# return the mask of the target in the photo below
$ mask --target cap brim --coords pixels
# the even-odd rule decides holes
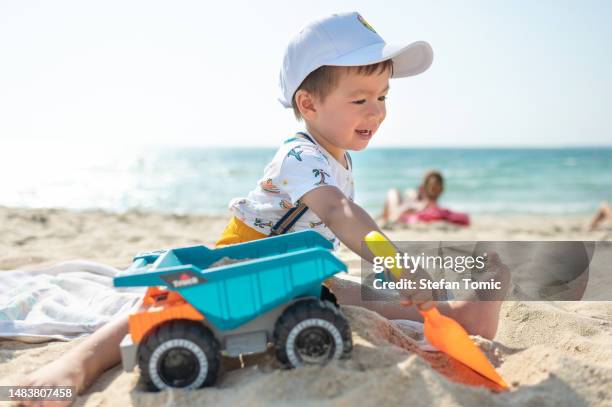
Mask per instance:
[[[330,61],[325,65],[340,66],[352,66],[369,65],[389,59],[393,59],[393,73],[392,77],[404,77],[416,75],[422,73],[430,67],[433,61],[433,51],[429,43],[422,41],[419,41],[406,45],[399,46],[380,43],[373,44],[359,49]]]

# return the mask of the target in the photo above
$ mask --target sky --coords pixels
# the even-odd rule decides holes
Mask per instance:
[[[0,1],[0,143],[69,146],[76,144],[115,146],[132,145],[229,146],[274,146],[302,127],[278,101],[278,75],[284,49],[290,37],[310,20],[336,12],[358,10],[388,43],[408,43],[418,40],[428,41],[434,49],[434,65],[421,76],[392,80],[387,105],[388,117],[370,144],[374,146],[538,147],[612,145],[612,30],[610,1],[419,1],[318,1],[298,2],[276,1],[65,1]]]

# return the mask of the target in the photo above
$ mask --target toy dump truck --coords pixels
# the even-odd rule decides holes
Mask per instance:
[[[222,355],[235,357],[245,354],[263,352],[272,344],[279,362],[288,367],[298,367],[305,364],[324,364],[330,360],[348,357],[352,349],[351,333],[347,320],[322,282],[340,271],[347,271],[346,265],[331,253],[332,244],[315,231],[303,231],[210,250],[202,245],[137,255],[129,269],[113,280],[116,287],[149,286],[144,297],[145,310],[129,316],[129,332],[120,344],[123,368],[130,372],[138,363],[143,383],[151,390],[160,390],[168,387],[192,389],[215,384]],[[225,257],[239,262],[218,266],[212,265]]]

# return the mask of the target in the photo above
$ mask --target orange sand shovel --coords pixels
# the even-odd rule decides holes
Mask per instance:
[[[417,308],[424,319],[424,335],[431,344],[436,348],[461,362],[475,371],[508,390],[508,386],[483,353],[474,343],[460,324],[453,319],[440,314],[433,300],[416,304]],[[395,247],[379,232],[372,231],[365,238],[366,243],[373,254],[378,257],[395,257],[397,252]],[[399,280],[402,271],[395,267],[390,271]]]

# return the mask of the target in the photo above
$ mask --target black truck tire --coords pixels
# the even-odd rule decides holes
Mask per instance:
[[[274,344],[277,359],[285,366],[295,368],[303,365],[316,364],[321,365],[333,360],[348,357],[352,350],[352,339],[350,327],[346,318],[339,309],[330,302],[312,298],[298,301],[289,306],[277,320],[274,332]]]
[[[177,320],[167,322],[156,328],[144,339],[139,348],[139,365],[141,373],[141,379],[146,387],[152,391],[162,390],[169,387],[176,388],[194,389],[213,385],[216,380],[220,364],[219,344],[210,330],[198,322],[186,320]]]
[[[339,306],[336,295],[326,286],[325,285],[321,285],[321,289],[320,300],[324,301],[328,301],[332,303],[335,307],[339,308]]]

